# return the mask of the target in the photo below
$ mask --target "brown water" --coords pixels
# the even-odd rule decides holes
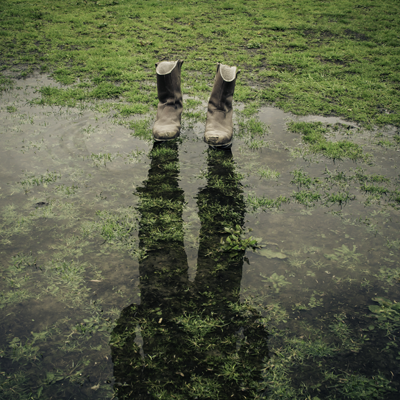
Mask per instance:
[[[395,191],[399,176],[398,149],[377,147],[374,140],[377,131],[370,132],[337,118],[297,117],[272,107],[262,107],[256,118],[270,126],[263,140],[267,146],[254,150],[245,138],[236,138],[231,151],[233,163],[226,175],[235,176],[234,195],[218,194],[222,205],[230,195],[243,216],[236,217],[244,236],[257,238],[262,247],[255,251],[247,249],[225,289],[219,289],[208,271],[218,267],[219,263],[209,265],[204,246],[214,246],[206,240],[226,240],[224,217],[212,210],[215,227],[200,223],[208,212],[200,196],[213,196],[210,174],[223,180],[225,175],[214,164],[202,138],[204,123],[184,118],[181,139],[176,148],[177,175],[171,178],[176,187],[182,222],[175,230],[184,234],[178,256],[172,256],[155,240],[156,249],[144,248],[144,234],[152,222],[145,215],[142,193],[156,200],[157,185],[151,186],[152,173],[160,174],[157,158],[151,155],[153,143],[137,138],[111,114],[96,112],[94,104],[80,109],[29,105],[28,101],[38,96],[36,88],[54,83],[44,76],[38,75],[17,83],[17,88],[2,94],[0,111],[1,131],[0,167],[1,315],[0,341],[1,387],[6,398],[110,398],[125,378],[111,360],[117,357],[110,347],[110,334],[121,329],[133,303],[147,312],[165,299],[150,285],[143,283],[143,275],[153,257],[170,269],[172,259],[183,260],[184,277],[174,277],[184,288],[173,300],[186,301],[186,291],[193,297],[192,315],[202,308],[200,294],[208,283],[222,308],[209,312],[229,316],[227,301],[240,301],[256,309],[264,326],[270,354],[253,363],[260,370],[258,379],[268,383],[264,398],[295,398],[288,388],[295,388],[298,398],[398,398],[399,374],[397,345],[400,315],[379,323],[367,306],[380,304],[372,299],[386,297],[392,304],[399,301],[399,210],[389,205],[387,196],[367,202],[368,195],[353,181],[344,188],[326,180],[325,167],[333,173],[340,171],[353,176],[359,166],[365,175],[381,175],[391,180],[386,186]],[[299,135],[288,131],[286,125],[289,120],[314,121],[345,126],[331,134],[330,139],[349,137],[373,155],[370,163],[336,162],[304,153],[305,146]],[[327,184],[319,189],[322,194],[347,191],[356,198],[341,205],[316,203],[307,207],[292,200],[277,209],[253,209],[248,198],[289,198],[299,189],[293,181],[293,171],[299,169]],[[166,340],[162,333],[150,340],[144,324],[137,324],[133,339],[141,360],[146,360],[154,349]],[[130,226],[129,239],[111,238],[104,230],[112,215],[112,226]],[[336,349],[328,354],[316,355],[322,342]],[[170,368],[178,375],[190,367],[183,362]],[[171,398],[152,393],[137,398]],[[175,294],[174,284],[167,283],[164,290]],[[382,129],[382,135],[393,135],[393,128]],[[279,388],[286,388],[286,397],[279,397]],[[215,392],[198,398],[215,398]],[[233,398],[247,398],[236,391]],[[302,383],[307,387],[307,394],[301,391]],[[268,167],[274,174],[264,174]],[[242,335],[232,327],[232,334]],[[169,227],[161,225],[160,232]]]

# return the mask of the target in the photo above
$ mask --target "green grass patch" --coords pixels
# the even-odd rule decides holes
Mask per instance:
[[[280,174],[278,171],[273,170],[268,167],[262,167],[258,169],[257,173],[261,178],[269,180],[276,180],[279,178]]]
[[[247,206],[249,211],[253,211],[254,212],[260,209],[264,211],[271,209],[280,209],[281,205],[289,202],[288,198],[284,196],[280,196],[274,200],[264,196],[258,197],[254,195],[248,195],[246,200]]]
[[[128,124],[129,128],[133,130],[132,135],[146,140],[152,140],[153,137],[150,125],[150,121],[146,119],[142,120],[140,120],[130,121]]]
[[[52,184],[56,182],[57,180],[61,178],[61,174],[60,174],[56,172],[48,172],[44,174],[36,176],[37,175],[27,175],[24,179],[20,181],[21,184],[25,189],[31,186],[35,186]]]
[[[245,120],[239,122],[239,127],[238,136],[250,139],[258,139],[263,136],[268,132],[268,126],[253,116],[252,118]]]
[[[297,202],[306,206],[312,206],[321,199],[321,194],[319,193],[308,190],[300,190],[299,192],[295,192],[292,196]]]
[[[7,110],[9,113],[13,113],[17,111],[17,108],[14,106],[7,106]]]
[[[320,122],[294,122],[292,121],[287,124],[290,131],[300,134],[304,143],[308,144],[310,153],[321,154],[326,157],[334,160],[349,159],[354,161],[361,160],[366,160],[370,157],[362,151],[362,147],[348,140],[342,140],[334,142],[328,141],[325,136],[329,131],[328,127],[327,127]]]
[[[148,106],[154,103],[155,87],[148,88],[147,81],[155,82],[154,62],[164,59],[184,59],[183,77],[184,93],[208,97],[217,60],[237,66],[242,70],[236,89],[235,100],[252,103],[243,111],[248,116],[253,115],[261,102],[272,103],[286,110],[299,114],[339,115],[366,125],[389,124],[400,126],[400,103],[398,93],[400,78],[398,64],[400,9],[397,0],[390,0],[371,6],[368,0],[349,1],[341,0],[333,3],[284,0],[253,1],[247,4],[236,0],[216,6],[215,1],[183,2],[167,0],[161,2],[129,1],[110,2],[45,0],[39,3],[29,0],[19,3],[14,0],[3,0],[0,5],[0,58],[3,69],[16,69],[21,77],[27,77],[34,68],[50,72],[55,80],[65,85],[74,85],[87,80],[98,86],[91,93],[92,98],[107,99],[122,97],[135,104],[139,97],[141,103]],[[44,103],[72,105],[79,94],[66,88],[65,95],[51,98],[42,94]],[[0,87],[5,88],[9,83],[8,77],[0,76]]]

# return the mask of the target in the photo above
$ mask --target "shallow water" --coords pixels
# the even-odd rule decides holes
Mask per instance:
[[[28,101],[38,96],[34,88],[53,82],[40,75],[18,82],[18,89],[3,93],[1,100],[0,198],[1,210],[1,367],[0,384],[5,398],[142,398],[257,398],[320,398],[398,398],[399,372],[397,343],[400,325],[400,312],[395,305],[399,298],[399,210],[391,205],[387,195],[371,198],[354,178],[340,181],[334,178],[342,171],[347,177],[362,176],[382,175],[390,180],[380,185],[395,191],[399,176],[398,149],[378,147],[373,140],[377,131],[370,132],[337,118],[297,117],[272,107],[263,107],[255,119],[270,125],[259,148],[236,127],[237,133],[231,152],[210,151],[202,140],[203,122],[184,118],[180,141],[158,146],[136,137],[111,114],[97,112],[94,104],[78,109],[29,105]],[[341,127],[331,132],[329,139],[350,138],[372,155],[369,162],[333,161],[307,153],[299,135],[288,131],[287,121],[317,121]],[[305,205],[295,201],[294,194],[305,188],[293,179],[297,169],[314,179],[310,189],[321,194],[321,200]],[[267,207],[259,199],[277,199],[281,195],[291,200],[278,207]],[[331,194],[348,193],[348,200],[340,204],[331,201]],[[391,127],[382,129],[382,135],[392,135]],[[236,122],[243,118],[238,112]]]

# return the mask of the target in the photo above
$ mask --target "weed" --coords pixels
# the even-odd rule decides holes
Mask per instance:
[[[347,184],[350,180],[351,182],[351,177],[349,177],[342,171],[336,171],[336,173],[335,174],[330,171],[326,166],[325,169],[324,173],[325,177],[325,180],[330,183],[337,184]]]
[[[13,113],[17,111],[17,108],[14,106],[7,106],[7,110],[9,113]]]
[[[29,175],[25,177],[26,178],[20,181],[21,184],[25,189],[31,186],[38,186],[42,184],[46,187],[49,184],[51,184],[55,182],[62,177],[61,176],[60,174],[56,172],[47,172],[46,174],[37,176],[33,175]]]
[[[130,121],[129,124],[129,128],[134,130],[132,134],[133,136],[147,140],[151,140],[152,138],[152,134],[150,128],[150,121],[148,120],[140,120],[136,121]]]
[[[257,139],[263,136],[268,133],[268,126],[257,119],[253,117],[247,120],[243,120],[239,122],[239,127],[238,136],[244,138],[248,139],[251,143],[252,140]]]
[[[248,102],[245,106],[244,110],[242,112],[246,117],[250,117],[258,112],[260,108],[260,104],[261,105],[259,101],[251,101],[253,102]]]
[[[384,176],[375,174],[371,175],[368,175],[364,174],[364,172],[362,168],[357,168],[355,171],[355,177],[361,184],[374,183],[389,183],[390,179]]]
[[[345,323],[346,315],[343,313],[334,315],[335,322],[330,325],[330,329],[341,343],[342,350],[349,350],[356,353],[360,351],[363,344],[366,339],[361,333],[361,338],[355,338],[352,331],[346,322]]]
[[[299,203],[304,205],[308,207],[312,206],[321,199],[321,195],[318,193],[313,192],[308,190],[301,190],[301,191],[293,193],[292,198],[293,198]]]
[[[400,240],[398,239],[394,240],[388,240],[386,245],[389,249],[393,248],[396,249],[400,249]]]
[[[372,300],[379,303],[379,305],[370,305],[369,309],[374,315],[377,319],[378,323],[382,324],[386,322],[390,322],[393,327],[392,329],[398,329],[400,326],[400,303],[394,302],[390,300],[385,298],[378,297]]]
[[[18,337],[14,337],[9,344],[11,351],[11,357],[14,361],[18,361],[21,359],[32,361],[38,360],[39,346],[34,346],[33,343],[26,342],[25,344],[22,344],[21,341]]]
[[[279,196],[278,198],[274,199],[270,199],[264,196],[260,197],[258,197],[254,195],[248,195],[247,199],[246,200],[247,205],[250,211],[256,211],[260,209],[263,211],[276,208],[277,209],[279,209],[281,205],[289,202],[289,199],[284,196]]]
[[[59,193],[61,193],[67,196],[70,196],[76,194],[76,193],[79,188],[79,187],[75,185],[69,186],[63,185],[59,185],[55,187],[55,191]]]
[[[353,249],[351,251],[346,245],[342,245],[342,246],[336,249],[334,254],[324,255],[329,259],[338,262],[340,267],[343,266],[352,266],[353,264],[357,264],[359,261],[359,257],[363,255],[360,253],[356,253],[357,246],[353,245]]]
[[[255,249],[260,248],[256,239],[252,237],[246,238],[244,237],[245,231],[237,224],[235,228],[231,228],[225,227],[224,231],[230,235],[225,239],[221,238],[221,246],[220,251],[227,252],[233,254],[249,249]]]
[[[138,150],[134,150],[130,153],[126,154],[122,156],[126,161],[126,163],[133,163],[140,162],[145,153],[146,152]]]
[[[342,207],[342,206],[355,199],[355,195],[351,195],[348,191],[343,191],[345,192],[333,193],[327,193],[324,199],[324,203],[327,205],[337,204]]]
[[[353,375],[345,373],[339,378],[341,384],[335,386],[336,389],[344,396],[349,399],[354,399],[358,400],[365,399],[381,399],[389,392],[394,391],[394,389],[390,387],[390,381],[388,380],[380,374],[371,378],[361,375]]]
[[[129,207],[127,208],[120,209],[116,212],[111,213],[107,211],[97,211],[97,217],[99,218],[99,222],[95,224],[95,228],[106,242],[112,245],[128,250],[134,254],[136,250],[136,240],[133,234],[137,228],[138,225],[137,220],[137,214],[135,210]]]
[[[286,281],[285,277],[283,275],[279,275],[275,273],[274,273],[269,277],[267,277],[261,274],[259,275],[263,278],[262,282],[270,283],[275,290],[275,293],[279,293],[280,289],[285,286],[291,284],[290,282]]]
[[[323,306],[323,300],[321,299],[317,299],[315,296],[317,293],[314,292],[313,296],[312,294],[309,301],[307,305],[302,304],[300,303],[296,303],[293,307],[294,310],[309,310],[314,308],[317,307]],[[317,351],[316,354],[320,353],[320,351]],[[323,355],[318,355],[321,356],[325,356]]]
[[[395,284],[400,282],[400,268],[395,268],[381,267],[379,270],[379,274],[374,275],[378,278],[378,279],[385,282],[391,286],[395,285]]]
[[[149,112],[149,107],[148,105],[140,104],[133,104],[135,105],[126,106],[122,107],[120,112],[121,116],[125,117],[127,116],[141,114],[145,114]],[[134,126],[133,127],[135,130]]]
[[[279,178],[280,174],[279,172],[273,170],[268,167],[261,167],[257,172],[258,175],[262,178],[269,180],[276,180]]]
[[[297,185],[298,189],[303,188],[309,189],[312,187],[310,186],[315,186],[319,184],[321,180],[317,179],[313,179],[306,173],[299,169],[300,170],[296,170],[292,171],[293,178],[290,183],[293,184]]]
[[[92,153],[90,156],[90,157],[93,162],[97,167],[101,165],[104,165],[102,166],[106,167],[107,162],[111,162],[120,155],[113,155],[110,153],[102,153],[96,154]]]
[[[308,207],[312,206],[321,199],[321,195],[315,188],[319,188],[321,181],[316,178],[313,179],[307,174],[300,169],[292,171],[293,178],[290,183],[297,185],[298,192],[294,192],[291,197],[295,199],[299,203],[304,205]],[[304,188],[303,191],[299,189]]]
[[[246,141],[247,146],[248,144],[249,149],[256,150],[270,146],[269,145],[268,143],[262,140],[260,140],[252,139],[254,140]]]
[[[394,145],[396,144],[387,139],[382,139],[378,141],[377,140],[377,145],[388,148],[396,146]]]

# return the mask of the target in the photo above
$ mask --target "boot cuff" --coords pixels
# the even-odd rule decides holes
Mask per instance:
[[[176,65],[177,65],[178,61],[162,61],[157,65],[156,72],[159,75],[166,75],[172,72]]]
[[[235,80],[237,73],[236,74],[237,68],[235,67],[231,67],[227,65],[221,64],[220,65],[220,73],[224,81],[229,82]]]

